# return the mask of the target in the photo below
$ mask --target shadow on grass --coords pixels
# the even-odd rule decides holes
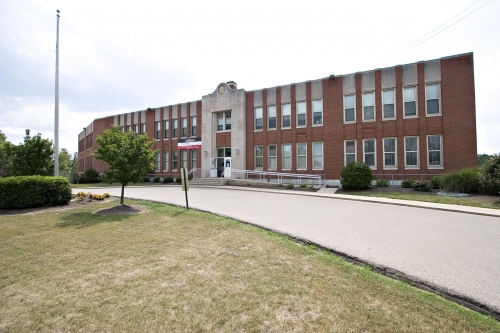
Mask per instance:
[[[74,227],[79,228],[85,228],[94,226],[103,223],[113,222],[125,220],[130,217],[126,215],[99,215],[93,214],[89,212],[83,212],[81,213],[77,213],[69,214],[61,219],[64,221],[55,225],[60,228]]]

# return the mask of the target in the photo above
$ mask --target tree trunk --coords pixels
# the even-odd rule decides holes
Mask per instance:
[[[125,185],[122,184],[121,195],[120,201],[120,205],[123,205],[124,203],[124,189]]]

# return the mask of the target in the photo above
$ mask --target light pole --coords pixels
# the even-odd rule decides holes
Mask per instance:
[[[57,9],[57,26],[56,49],[56,62],[55,85],[55,111],[54,142],[55,146],[54,167],[54,176],[59,176],[59,163],[58,159],[59,155],[59,76],[59,24],[60,10]]]

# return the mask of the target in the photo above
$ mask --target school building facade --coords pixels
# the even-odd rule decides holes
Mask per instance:
[[[106,169],[106,164],[91,157],[92,152],[97,148],[96,137],[112,125],[120,126],[123,131],[133,131],[140,134],[146,133],[154,143],[153,148],[158,150],[152,175],[179,175],[180,168],[197,169],[198,176],[207,177],[231,176],[231,169],[297,174],[312,174],[323,175],[329,185],[337,185],[342,169],[351,161],[362,161],[368,164],[377,178],[401,180],[407,178],[429,178],[433,175],[477,165],[477,154],[473,54],[470,53],[344,75],[332,75],[321,79],[250,91],[238,88],[235,82],[220,83],[213,92],[195,101],[154,108],[96,119],[79,134],[79,173],[92,167],[102,174]]]

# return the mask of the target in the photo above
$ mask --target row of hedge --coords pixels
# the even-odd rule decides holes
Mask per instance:
[[[12,209],[38,207],[54,206],[67,204],[71,200],[72,194],[69,181],[64,177],[40,176],[21,176],[19,177],[12,177],[0,178],[0,209]]]

